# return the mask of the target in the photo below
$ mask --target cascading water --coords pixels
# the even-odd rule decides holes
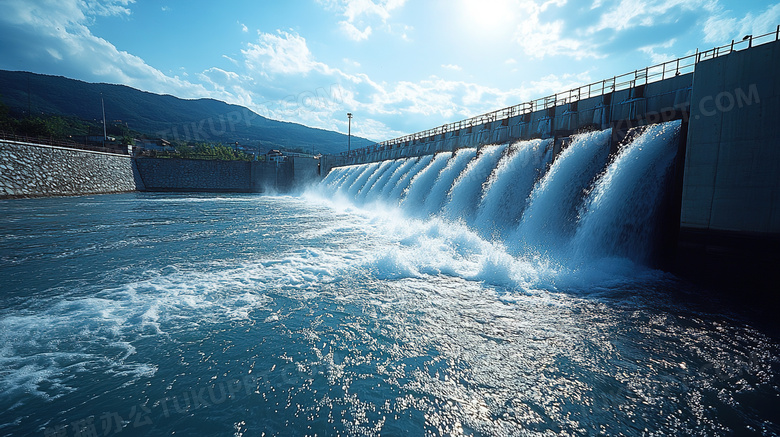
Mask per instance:
[[[355,165],[346,168],[345,173],[345,177],[340,181],[335,184],[337,192],[343,195],[347,195],[351,187],[354,183],[362,174],[368,170],[367,166],[361,165]]]
[[[349,173],[349,167],[338,167],[332,169],[321,182],[321,185],[328,187],[333,190],[337,189],[338,186],[342,183],[344,179]]]
[[[382,161],[376,171],[375,170],[363,185],[355,197],[359,201],[364,201],[366,197],[378,180],[382,177],[394,161]]]
[[[395,170],[382,189],[379,199],[387,201],[391,193],[402,177],[406,175],[412,166],[417,162],[418,158],[407,158],[402,160],[401,164]]]
[[[514,255],[535,258],[540,256],[557,264],[568,264],[585,258],[617,256],[640,262],[646,260],[652,235],[655,210],[664,188],[665,176],[676,155],[675,135],[681,123],[673,122],[652,126],[624,147],[607,167],[611,130],[597,131],[574,135],[551,164],[553,140],[518,141],[512,144],[488,145],[479,149],[463,149],[415,158],[409,158],[333,169],[320,184],[326,191],[337,192],[357,203],[379,201],[401,208],[407,215],[420,217],[435,216],[448,221],[461,221],[487,239],[504,244]]]
[[[531,141],[520,141],[511,145],[509,151],[500,161],[491,175],[483,193],[478,210],[475,226],[484,237],[499,239],[506,235],[507,230],[516,227],[526,204],[525,200],[552,157],[552,140],[533,140]]]
[[[602,171],[609,154],[609,141],[612,130],[604,130],[574,136],[570,145],[560,153],[549,170],[533,189],[517,229],[511,236],[511,243],[517,252],[525,252],[530,251],[542,253],[553,251],[557,257],[565,256],[565,246],[575,231],[578,207],[584,200],[584,193],[590,186],[597,174]]]
[[[580,259],[608,256],[626,257],[640,262],[647,261],[648,252],[645,247],[652,238],[657,226],[657,208],[677,152],[677,138],[682,123],[676,121],[651,126],[635,140],[623,147],[589,194],[580,214],[580,219],[572,245]]]
[[[447,165],[442,169],[425,200],[422,210],[422,215],[430,215],[439,212],[445,201],[450,188],[458,176],[476,155],[476,149],[472,148],[458,149],[451,158],[447,161]]]
[[[488,178],[506,148],[505,145],[489,145],[480,149],[475,159],[471,161],[455,181],[447,196],[448,200],[443,209],[443,215],[450,219],[461,219],[470,223],[481,196],[483,185]]]
[[[426,197],[431,190],[431,187],[441,171],[447,164],[451,156],[451,152],[442,152],[437,154],[430,164],[417,173],[412,179],[403,199],[402,204],[406,207],[415,209],[423,205]]]
[[[372,163],[367,165],[364,169],[348,189],[348,194],[352,199],[356,198],[359,192],[364,186],[369,178],[374,174],[375,170],[379,167],[379,163]]]
[[[432,155],[428,155],[422,157],[412,166],[408,172],[401,177],[389,195],[391,200],[400,202],[402,196],[409,185],[413,177],[415,176],[430,163],[433,157]]]
[[[389,180],[395,173],[401,165],[403,165],[405,161],[402,159],[400,160],[387,161],[389,164],[386,170],[382,174],[374,183],[365,194],[361,200],[365,201],[372,199],[376,199],[381,192]]]
[[[345,167],[336,167],[331,170],[323,179],[320,184],[324,186],[333,186],[334,183],[342,177],[345,171]]]

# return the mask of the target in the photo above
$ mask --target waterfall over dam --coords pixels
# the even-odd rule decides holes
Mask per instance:
[[[774,289],[780,278],[780,128],[780,89],[776,73],[780,68],[780,25],[776,31],[525,103],[337,155],[321,157],[322,188],[359,204],[379,201],[399,206],[408,216],[431,216],[464,223],[487,239],[503,242],[513,253],[533,253],[570,261],[589,256],[623,256],[643,263],[659,261],[661,267],[697,281],[749,294],[780,307],[780,295],[760,291]]]
[[[610,129],[575,135],[553,162],[552,157],[553,141],[540,139],[485,146],[479,149],[466,148],[451,152],[334,168],[321,182],[319,188],[326,196],[343,198],[356,205],[369,206],[373,204],[399,208],[406,216],[424,218],[434,217],[463,224],[486,239],[504,245],[509,253],[543,257],[557,263],[572,266],[588,260],[613,257],[627,258],[638,263],[651,262],[653,255],[653,238],[660,230],[658,216],[671,176],[680,138],[681,121],[673,121],[648,127],[620,146],[616,154],[609,158]]]

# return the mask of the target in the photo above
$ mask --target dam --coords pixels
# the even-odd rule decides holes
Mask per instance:
[[[487,238],[495,238],[512,248],[553,253],[568,260],[584,251],[599,250],[602,256],[625,256],[710,283],[749,289],[777,283],[780,263],[780,93],[780,25],[777,31],[709,50],[550,96],[338,155],[321,158],[324,189],[360,203],[378,199],[402,206],[406,211],[463,221]]]
[[[31,183],[12,190],[73,188],[72,196],[3,199],[0,203],[0,431],[13,436],[328,435],[359,436],[398,435],[509,436],[546,435],[780,435],[780,332],[771,299],[775,292],[778,173],[778,41],[775,34],[691,57],[688,62],[665,66],[659,76],[650,69],[575,92],[490,114],[337,156],[304,159],[285,164],[155,161],[21,144],[0,145],[17,172],[23,160]],[[674,272],[685,270],[732,288],[730,300]],[[736,304],[753,292],[761,292],[757,311]],[[304,189],[274,195],[275,189],[312,178]]]

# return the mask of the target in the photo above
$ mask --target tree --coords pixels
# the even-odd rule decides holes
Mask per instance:
[[[175,152],[171,153],[157,154],[161,157],[174,157],[186,159],[226,160],[241,160],[248,161],[253,160],[251,156],[243,152],[221,144],[197,143],[183,144],[179,143],[175,145]]]
[[[0,131],[6,131],[10,133],[15,132],[17,123],[15,119],[10,116],[10,111],[8,107],[0,99]]]

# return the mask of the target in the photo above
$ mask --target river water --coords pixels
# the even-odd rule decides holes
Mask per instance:
[[[130,194],[2,201],[0,213],[0,435],[100,436],[117,435],[498,435],[771,435],[780,433],[779,341],[771,329],[668,273],[646,267],[630,252],[604,257],[587,250],[583,235],[600,235],[593,223],[611,222],[598,215],[597,196],[610,196],[603,187],[590,189],[578,224],[538,243],[523,228],[552,234],[537,217],[518,223],[485,211],[493,204],[485,193],[502,185],[499,177],[482,183],[481,206],[467,213],[451,204],[480,194],[449,187],[449,196],[420,196],[407,186],[408,204],[418,195],[416,207],[371,201],[370,189],[405,164],[396,162],[342,171],[357,173],[350,185],[362,178],[363,193],[328,179],[321,186],[296,196],[166,194]],[[544,204],[542,193],[557,185],[544,179],[544,144],[537,142],[538,158],[517,157],[539,173],[524,185],[535,192],[522,210],[535,210]],[[428,185],[439,180],[422,170],[464,175],[467,160],[454,155],[450,171],[440,159],[429,158],[415,170]],[[499,161],[490,151],[480,154],[506,174],[517,168]],[[482,230],[480,217],[494,217],[501,225]],[[578,250],[564,251],[557,241],[564,238]],[[425,206],[443,212],[437,215],[420,214]],[[579,175],[591,164],[573,167]],[[605,171],[600,179],[620,177]]]

